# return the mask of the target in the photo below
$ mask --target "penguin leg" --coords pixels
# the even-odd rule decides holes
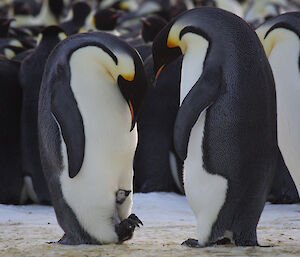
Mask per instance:
[[[265,203],[265,199],[260,196],[264,194],[263,190],[264,191],[268,190],[261,188],[261,189],[257,188],[256,195],[252,196],[251,198],[247,197],[242,198],[245,199],[239,205],[236,213],[234,217],[234,221],[232,225],[233,239],[237,246],[258,246],[257,237],[256,227],[258,222]],[[244,195],[250,196],[252,194],[253,195],[252,188],[249,188]],[[267,195],[266,191],[264,195]]]

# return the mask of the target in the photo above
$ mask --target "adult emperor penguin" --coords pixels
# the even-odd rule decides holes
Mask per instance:
[[[173,129],[179,106],[179,96],[180,76],[182,57],[180,57],[166,67],[161,73],[154,85],[152,80],[153,74],[153,62],[152,55],[145,60],[144,68],[148,79],[148,89],[142,106],[140,110],[139,117],[137,122],[138,134],[138,143],[134,160],[134,189],[138,192],[169,191],[183,191],[181,186],[182,170],[182,161],[174,154],[173,139]]]
[[[0,88],[1,92],[0,97],[0,117],[1,121],[0,134],[0,163],[1,167],[0,172],[0,204],[19,204],[21,196],[23,181],[21,162],[20,139],[20,122],[22,94],[18,79],[18,75],[20,67],[20,63],[15,61],[10,60],[4,56],[0,54]]]
[[[256,31],[264,47],[267,56],[273,71],[276,86],[278,131],[278,144],[285,162],[296,185],[298,192],[300,192],[300,161],[299,157],[300,149],[300,118],[297,112],[300,106],[299,102],[300,92],[299,52],[300,42],[299,40],[300,36],[300,12],[292,12],[283,14],[268,21],[259,27]]]
[[[266,198],[273,176],[277,155],[276,110],[275,88],[272,72],[262,46],[253,30],[240,18],[226,11],[211,7],[204,7],[188,11],[179,16],[165,27],[154,40],[153,47],[154,69],[157,78],[162,68],[183,53],[183,61],[181,70],[180,93],[180,107],[178,111],[174,127],[174,144],[176,152],[184,162],[184,185],[187,199],[196,217],[197,223],[198,240],[192,239],[187,240],[184,244],[196,247],[203,247],[218,242],[223,242],[222,238],[232,239],[239,246],[253,246],[258,245],[257,240],[256,227],[265,203]]]
[[[48,184],[57,219],[65,234],[59,242],[63,244],[100,244],[121,242],[130,239],[136,226],[141,222],[134,214],[130,215],[132,203],[132,193],[128,195],[122,204],[117,203],[116,196],[118,192],[132,192],[133,169],[132,164],[137,141],[137,134],[135,126],[136,115],[146,90],[146,80],[141,60],[136,51],[115,36],[102,32],[76,34],[59,43],[49,56],[43,77],[40,94],[38,122],[42,165]]]
[[[39,93],[44,69],[47,58],[52,50],[60,41],[66,37],[65,33],[60,27],[54,26],[48,26],[43,30],[39,36],[39,44],[30,55],[22,62],[19,75],[19,79],[22,89],[22,101],[21,124],[21,139],[22,161],[22,167],[25,178],[25,185],[33,185],[32,189],[25,187],[29,193],[29,197],[35,202],[42,203],[50,203],[50,197],[47,186],[42,169],[39,150],[37,121],[38,117],[38,105]]]

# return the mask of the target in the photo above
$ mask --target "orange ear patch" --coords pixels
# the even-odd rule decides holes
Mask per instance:
[[[134,77],[134,73],[130,74],[121,74],[122,77],[128,81],[133,81]]]
[[[168,39],[167,44],[168,47],[171,48],[177,47],[178,45],[176,42],[171,39]]]

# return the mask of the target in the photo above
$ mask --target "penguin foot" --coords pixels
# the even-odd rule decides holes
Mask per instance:
[[[216,245],[225,245],[232,244],[231,240],[229,238],[223,237],[225,238],[220,239],[215,242]]]
[[[188,240],[184,241],[181,245],[194,248],[201,248],[200,243],[199,245],[198,240],[190,238]]]
[[[49,241],[45,243],[49,244],[57,244],[59,242],[53,241]]]
[[[256,240],[239,239],[235,239],[235,245],[238,246],[248,247],[251,246],[259,246]]]
[[[265,248],[274,247],[274,245],[260,245],[258,244],[259,247]]]
[[[121,243],[132,238],[133,234],[134,231],[136,227],[141,227],[139,226],[144,224],[140,221],[140,220],[135,214],[131,214],[128,218],[121,221],[121,223],[116,226],[116,232],[118,236],[119,240],[119,243]]]
[[[116,203],[118,204],[122,204],[124,202],[131,192],[130,190],[119,189],[116,193]]]
[[[59,244],[68,245],[77,245],[81,244],[81,242],[77,242],[77,241],[70,237],[65,234],[64,234],[62,238],[58,241]]]

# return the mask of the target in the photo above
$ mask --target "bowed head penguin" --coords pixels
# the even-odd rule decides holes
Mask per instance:
[[[65,234],[59,242],[63,244],[101,244],[122,242],[131,238],[134,230],[142,222],[131,212],[132,200],[133,158],[137,142],[137,134],[135,123],[137,114],[147,87],[142,62],[138,54],[126,43],[114,36],[103,32],[92,32],[73,35],[59,43],[49,56],[43,77],[40,94],[38,120],[39,136],[42,166],[49,188],[57,219]]]

